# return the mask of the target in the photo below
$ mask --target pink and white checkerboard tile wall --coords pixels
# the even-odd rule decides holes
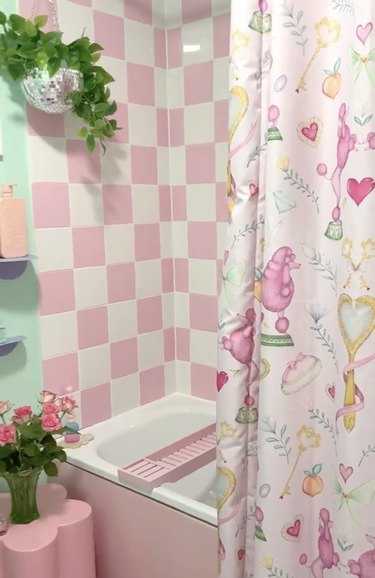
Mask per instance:
[[[218,0],[168,0],[164,11],[161,0],[59,0],[60,26],[67,40],[78,37],[84,31],[105,47],[103,64],[116,79],[111,90],[118,103],[118,123],[123,127],[103,158],[98,151],[90,157],[76,135],[81,125],[70,116],[48,116],[28,108],[34,223],[39,267],[41,328],[45,386],[61,393],[69,383],[80,403],[82,425],[86,426],[179,389],[201,395],[213,398],[216,337],[216,276],[220,266],[225,187],[227,60],[229,20]],[[203,48],[198,55],[182,53],[182,43],[192,43],[197,33]],[[19,0],[21,14],[30,16],[31,0]],[[46,13],[47,0],[40,0],[39,13]]]

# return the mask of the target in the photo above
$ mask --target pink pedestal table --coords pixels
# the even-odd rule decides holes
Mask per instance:
[[[83,501],[67,499],[67,492],[63,486],[55,484],[45,484],[38,487],[38,504],[40,515],[39,519],[27,525],[10,525],[6,534],[0,537],[0,578],[96,578],[92,513],[91,507]],[[10,510],[10,494],[0,494],[0,512],[7,514]]]

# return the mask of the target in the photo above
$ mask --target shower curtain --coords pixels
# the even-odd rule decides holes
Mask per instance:
[[[222,578],[337,578],[343,576],[375,578],[375,177],[375,2],[359,0],[232,0],[229,153],[227,198],[229,222],[219,320],[218,405],[218,545],[219,573]]]

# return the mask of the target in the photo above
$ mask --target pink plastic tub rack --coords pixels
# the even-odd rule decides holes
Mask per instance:
[[[166,482],[174,482],[202,467],[215,459],[216,453],[216,426],[213,424],[168,446],[133,463],[118,470],[119,479],[126,482],[130,482],[147,489],[151,489],[160,485]]]

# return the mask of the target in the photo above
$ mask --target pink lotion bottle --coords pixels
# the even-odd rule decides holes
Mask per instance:
[[[3,185],[2,195],[0,199],[0,258],[10,258],[23,257],[28,254],[26,210],[24,199],[13,198],[13,185],[9,184]]]

